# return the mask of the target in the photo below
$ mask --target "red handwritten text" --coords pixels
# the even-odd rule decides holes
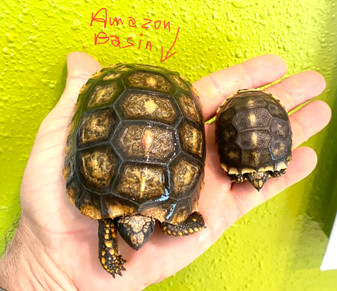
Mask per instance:
[[[108,14],[107,8],[100,8],[96,13],[92,13],[91,17],[90,26],[92,26],[96,23],[101,23],[105,29],[108,25],[112,27],[125,26],[133,29],[136,28],[149,30],[150,29],[154,29],[154,31],[161,29],[171,33],[171,25],[170,21],[162,20],[153,20],[149,18],[143,18],[142,22],[137,22],[136,19],[130,16],[126,20],[119,17],[109,17]],[[104,31],[99,32],[94,34],[94,42],[95,46],[100,45],[109,44],[116,48],[123,49],[133,47],[137,48],[139,50],[143,48],[152,51],[152,44],[150,40],[143,40],[143,33],[140,33],[138,40],[133,37],[121,37],[112,34],[108,34]],[[163,45],[160,46],[160,51],[161,53],[160,60],[162,63],[177,53],[177,51],[172,52],[173,48],[177,41],[180,29],[179,26],[176,31],[175,36],[169,48],[165,54]]]

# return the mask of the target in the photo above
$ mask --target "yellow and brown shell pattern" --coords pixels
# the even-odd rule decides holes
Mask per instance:
[[[250,90],[240,90],[235,94],[227,99],[218,110],[216,120],[216,136],[219,156],[222,168],[226,171],[228,175],[233,182],[241,182],[247,180],[258,190],[262,188],[264,184],[269,177],[278,177],[285,173],[287,166],[291,160],[292,154],[292,133],[287,112],[276,97],[261,90],[252,89]]]
[[[176,72],[155,66],[138,64],[118,64],[103,69],[92,76],[81,90],[70,127],[67,141],[64,174],[66,178],[67,192],[69,199],[86,215],[94,219],[110,218],[135,213],[154,218],[162,222],[178,223],[186,219],[189,214],[196,210],[203,173],[205,157],[205,143],[204,124],[198,96],[188,81]]]

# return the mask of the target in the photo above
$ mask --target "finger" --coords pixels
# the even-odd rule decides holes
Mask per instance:
[[[46,117],[43,121],[38,132],[38,137],[45,134],[46,131],[49,132],[54,129],[67,128],[70,122],[74,112],[74,108],[80,89],[92,74],[101,69],[101,65],[91,56],[82,52],[73,52],[68,54],[67,59],[67,77],[65,90],[56,105]]]
[[[296,147],[305,141],[306,141],[312,136],[322,130],[329,122],[331,118],[331,110],[328,104],[323,101],[318,100],[309,103],[294,113],[289,117],[293,134],[293,147]]]
[[[205,126],[207,148],[205,170],[205,185],[201,193],[198,208],[204,217],[206,222],[207,226],[212,228],[211,234],[215,236],[211,239],[214,241],[219,237],[217,235],[221,228],[221,232],[224,230],[223,225],[230,226],[235,220],[239,218],[237,214],[237,207],[232,195],[229,195],[232,183],[225,172],[221,167],[215,142],[215,124],[213,123]]]
[[[60,157],[64,154],[64,150],[67,133],[67,129],[72,117],[76,100],[81,87],[93,73],[100,69],[101,67],[97,61],[87,54],[80,52],[74,52],[67,55],[67,66],[68,72],[65,90],[64,91],[59,101],[52,111],[48,114],[41,124],[32,150],[32,155],[41,152],[52,149],[55,153],[57,152]]]
[[[193,84],[193,85],[199,93],[203,109],[204,117],[206,120],[215,114],[216,110],[226,97],[234,93],[240,89],[257,88],[268,84],[282,77],[287,72],[286,64],[281,57],[273,55],[264,55],[249,60],[245,62],[211,74],[208,76],[202,78]]]
[[[317,96],[323,92],[326,86],[326,82],[322,75],[317,72],[313,71],[305,71],[292,76],[287,78],[276,84],[266,89],[266,90],[274,95],[280,99],[285,106],[288,112],[289,111],[295,108],[299,105]]]
[[[91,75],[102,68],[100,64],[91,56],[82,52],[72,52],[67,55],[67,75],[66,86],[64,91],[59,101],[51,113],[61,114],[63,116],[73,116],[73,109],[77,99],[79,92],[81,88],[87,81]]]
[[[215,123],[206,125],[207,154],[206,165],[205,188],[202,193],[224,193],[216,195],[218,197],[210,197],[205,195],[201,195],[200,202],[200,208],[202,213],[209,217],[210,224],[214,224],[215,229],[223,228],[224,225],[229,226],[236,220],[243,215],[242,208],[239,212],[237,204],[241,201],[236,199],[230,195],[226,195],[230,190],[232,184],[225,173],[220,166],[215,141]],[[324,102],[318,100],[308,104],[290,116],[290,120],[293,133],[293,143],[294,147],[308,139],[326,126],[330,119],[331,115],[330,107]],[[254,195],[248,199],[248,204],[255,205],[262,203],[265,199],[260,192],[255,191],[248,182],[240,184],[233,184],[233,190],[241,187]],[[217,200],[219,204],[227,205],[226,214],[222,216],[220,212],[209,211],[213,206],[208,205]],[[290,164],[296,163],[297,149],[293,153],[293,160]],[[264,192],[266,187],[264,187]]]
[[[217,187],[223,188],[223,191],[229,191],[231,187],[231,183],[229,179],[225,179],[227,176],[223,170],[220,165],[220,161],[218,155],[218,151],[216,143],[215,130],[215,123],[205,125],[206,143],[206,164],[205,170],[206,174],[205,179],[205,183],[207,186],[207,181],[210,180],[210,185],[213,186],[215,191]]]

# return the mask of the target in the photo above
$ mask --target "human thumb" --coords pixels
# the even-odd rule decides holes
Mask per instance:
[[[61,148],[65,146],[65,142],[68,130],[67,129],[74,113],[74,108],[80,89],[87,81],[91,75],[102,68],[100,64],[92,57],[82,52],[73,52],[68,54],[67,59],[67,77],[65,89],[57,104],[44,119],[39,128],[33,148],[32,153],[42,151],[55,145],[57,145]],[[61,153],[65,152],[63,148]]]
[[[102,68],[102,67],[94,58],[87,54],[82,52],[72,52],[67,55],[67,77],[65,89],[59,101],[49,115],[60,115],[63,117],[67,116],[71,118],[73,114],[73,110],[81,87],[85,84],[91,75]]]

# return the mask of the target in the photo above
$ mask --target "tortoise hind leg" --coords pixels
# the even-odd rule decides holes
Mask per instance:
[[[188,216],[186,220],[177,225],[170,224],[165,222],[161,223],[161,226],[164,232],[170,235],[179,236],[186,236],[192,234],[201,230],[205,227],[205,223],[203,218],[200,213],[196,212],[194,212],[189,216]]]
[[[99,258],[102,265],[104,269],[114,277],[117,274],[122,275],[121,271],[126,269],[123,266],[124,262],[127,262],[118,254],[117,234],[117,230],[112,219],[103,219],[99,221],[99,228],[98,232],[99,242]]]

